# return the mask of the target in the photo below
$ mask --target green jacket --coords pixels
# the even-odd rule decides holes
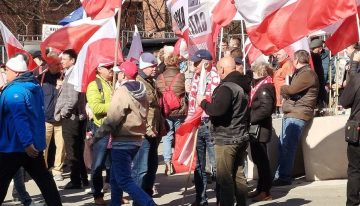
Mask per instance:
[[[100,78],[101,82],[103,88],[101,93],[100,91],[95,80],[90,83],[87,88],[86,95],[89,106],[94,115],[94,122],[97,127],[101,126],[107,114],[107,112],[109,108],[112,90],[112,88],[111,84],[102,78],[98,75],[96,75],[96,78]]]

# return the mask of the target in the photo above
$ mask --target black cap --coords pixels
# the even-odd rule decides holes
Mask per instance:
[[[243,65],[243,61],[241,57],[235,57],[234,60],[236,64],[238,64]]]
[[[196,51],[192,57],[191,56],[191,61],[196,62],[198,62],[204,59],[207,60],[213,60],[211,53],[207,50],[203,49]]]

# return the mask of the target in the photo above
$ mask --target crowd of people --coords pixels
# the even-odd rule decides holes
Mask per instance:
[[[269,62],[255,62],[251,67],[243,57],[239,39],[233,38],[228,43],[223,41],[221,58],[218,62],[210,51],[202,49],[190,56],[186,54],[175,54],[173,47],[167,46],[154,54],[146,52],[141,55],[137,64],[127,61],[115,66],[113,61],[98,64],[94,81],[90,82],[85,93],[77,91],[68,81],[77,59],[76,51],[69,49],[59,54],[48,51],[46,63],[38,52],[32,55],[39,66],[35,71],[28,71],[28,56],[20,54],[11,57],[3,67],[0,78],[5,78],[6,84],[0,86],[0,203],[3,202],[12,178],[20,201],[27,206],[33,204],[24,184],[24,170],[28,172],[39,187],[47,205],[52,206],[63,205],[55,182],[64,180],[64,171],[70,171],[70,180],[62,189],[67,190],[80,189],[90,185],[95,205],[105,205],[104,192],[111,186],[111,205],[121,205],[130,202],[122,196],[124,192],[128,193],[135,206],[149,206],[156,205],[152,198],[156,191],[154,186],[158,167],[158,146],[162,140],[165,175],[172,175],[176,173],[172,160],[175,134],[181,123],[194,116],[200,107],[203,111],[196,139],[196,165],[194,173],[195,195],[193,206],[208,205],[207,186],[209,180],[215,180],[217,205],[225,206],[246,205],[249,197],[253,202],[271,200],[271,186],[292,185],[292,171],[297,147],[304,130],[314,116],[315,109],[326,107],[328,73],[331,63],[320,39],[313,39],[310,45],[311,53],[301,49],[290,55],[284,49],[275,53]],[[359,120],[359,82],[358,78],[360,57],[358,45],[352,45],[347,50],[351,60],[347,75],[349,87],[345,87],[341,101],[343,106],[352,108],[351,119]],[[359,140],[349,143],[348,152],[349,162],[348,205],[359,205]],[[275,175],[271,172],[267,147],[272,135],[272,118],[275,113],[283,114],[283,128],[280,136],[278,165]],[[252,159],[257,167],[259,176],[255,190],[249,191],[245,169],[248,145],[250,146]],[[53,165],[49,164],[49,146],[52,139],[55,143],[55,156]],[[83,152],[85,147],[92,148],[90,153]],[[105,183],[103,179],[103,169],[106,173]],[[117,80],[113,86],[114,75]]]

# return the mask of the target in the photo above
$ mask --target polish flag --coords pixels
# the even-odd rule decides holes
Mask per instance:
[[[175,145],[173,157],[173,163],[176,173],[188,172],[190,169],[194,171],[196,164],[196,156],[195,155],[191,166],[190,168],[191,156],[197,153],[192,154],[195,142],[197,132],[196,132],[200,124],[203,111],[200,107],[194,114],[193,116],[180,125],[180,127],[176,130]]]
[[[334,54],[339,53],[337,52],[341,51],[347,47],[360,41],[359,36],[359,34],[357,24],[356,15],[352,15],[343,21],[343,22],[333,33],[328,39],[326,39],[325,43],[330,51]],[[360,5],[358,8],[358,14],[360,14]]]
[[[74,85],[75,90],[82,92],[86,92],[87,87],[89,83],[95,79],[96,73],[96,69],[100,63],[101,64],[114,63],[115,56],[116,34],[116,27],[114,18],[110,18],[89,40],[85,43],[79,53],[74,69],[69,78],[69,83]],[[118,63],[123,62],[122,53],[120,49],[120,45],[118,45]]]
[[[269,55],[281,49],[286,47],[305,36],[313,32],[326,27],[342,19],[344,19],[356,13],[356,8],[357,8],[355,0],[324,0],[320,1],[308,0],[268,0],[260,2],[257,0],[236,0],[239,2],[236,3],[238,10],[245,20],[248,35],[255,47],[262,51],[264,54]]]
[[[35,62],[30,54],[24,49],[22,45],[15,37],[8,28],[4,25],[2,21],[0,21],[0,29],[5,47],[7,54],[8,59],[18,53],[21,53],[27,56],[29,61],[28,65],[28,69],[32,71],[33,70],[38,66]]]
[[[232,22],[237,12],[234,0],[219,0],[215,7],[212,11],[213,17],[213,21],[222,27],[224,27],[231,23]]]
[[[245,55],[246,53],[250,64],[250,65],[254,63],[259,57],[263,55],[261,51],[253,46],[249,38],[247,38],[244,44],[245,50]]]
[[[128,54],[126,60],[129,61],[134,62],[138,62],[142,53],[143,53],[143,49],[141,41],[141,38],[137,27],[135,24],[135,29],[133,35],[131,46]]]
[[[82,6],[84,9],[88,17],[89,17],[96,20],[97,19],[101,19],[110,17],[115,15],[115,9],[117,8],[121,9],[122,0],[81,0]]]
[[[40,48],[42,53],[42,57],[46,60],[47,59],[45,50],[46,51],[47,46],[52,48],[59,51],[63,51],[67,49],[74,49],[78,53],[86,42],[88,41],[91,36],[101,28],[101,26],[107,23],[109,19],[92,20],[89,18],[85,18],[80,20],[72,22],[54,32],[48,37],[40,44]]]

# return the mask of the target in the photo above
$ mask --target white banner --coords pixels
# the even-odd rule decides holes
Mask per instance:
[[[49,36],[57,30],[63,27],[60,25],[59,25],[43,24],[42,27],[42,41],[43,41]]]

